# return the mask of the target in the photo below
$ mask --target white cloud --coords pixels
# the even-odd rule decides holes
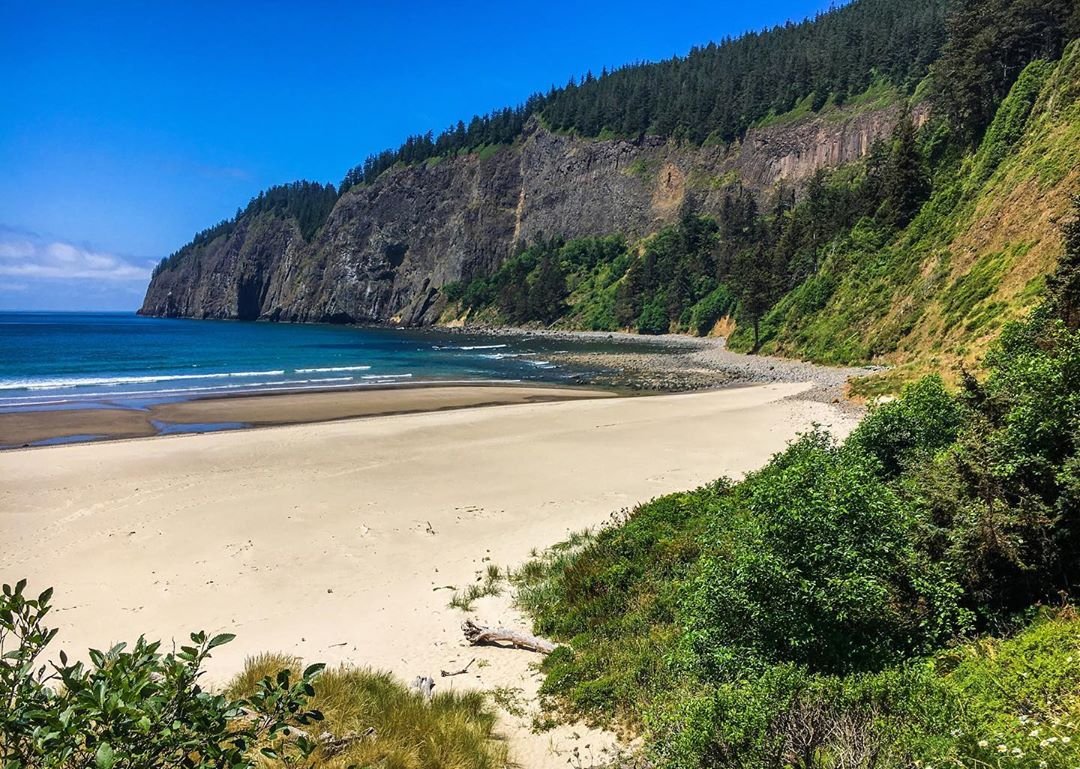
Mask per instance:
[[[147,264],[116,255],[60,241],[44,242],[0,230],[0,277],[17,278],[28,280],[40,279],[49,280],[85,280],[115,282],[145,282],[149,280],[151,267]]]
[[[14,240],[9,242],[0,241],[0,259],[22,259],[33,255],[34,251],[34,246],[30,241],[24,240]]]

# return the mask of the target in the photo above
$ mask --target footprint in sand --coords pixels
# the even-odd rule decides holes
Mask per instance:
[[[482,507],[474,505],[469,505],[453,509],[459,514],[456,516],[458,520],[476,520],[489,518],[493,515]]]
[[[254,546],[252,540],[248,540],[247,542],[243,543],[226,544],[224,547],[225,553],[230,557],[235,557],[253,549]]]

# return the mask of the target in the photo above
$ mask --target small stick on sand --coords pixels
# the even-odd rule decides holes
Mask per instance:
[[[520,648],[544,654],[549,654],[555,649],[555,645],[547,640],[518,631],[502,627],[490,628],[480,626],[470,620],[466,620],[461,626],[466,639],[473,645],[487,645],[504,646],[508,644],[513,648]]]
[[[440,671],[442,677],[450,677],[459,675],[466,674],[471,666],[476,660],[474,657],[470,662],[461,669],[456,671],[451,672],[444,670]]]

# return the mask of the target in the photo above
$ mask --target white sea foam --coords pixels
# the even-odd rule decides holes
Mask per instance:
[[[0,380],[0,390],[12,390],[21,389],[34,390],[67,389],[79,387],[96,386],[111,387],[130,384],[147,384],[172,381],[231,378],[247,378],[261,376],[278,376],[286,374],[284,370],[269,370],[267,371],[255,371],[197,374],[170,374],[107,377],[61,377],[26,379]]]
[[[326,367],[320,368],[305,368],[295,369],[295,373],[307,374],[312,373],[325,373],[346,372],[370,370],[371,365],[359,365],[355,366]]]
[[[144,396],[155,396],[178,397],[249,390],[257,392],[271,391],[267,388],[290,385],[311,385],[311,388],[318,388],[324,385],[343,386],[356,386],[335,384],[343,382],[355,382],[355,377],[329,377],[322,378],[229,384],[201,387],[164,388],[160,389],[125,391],[121,393],[91,393],[49,396],[0,397],[0,408],[21,408],[35,406],[58,405],[72,403],[100,401],[104,398],[111,399]]]
[[[195,396],[239,388],[257,388],[256,393],[275,393],[301,391],[348,389],[359,389],[387,384],[386,382],[376,381],[360,383],[348,377],[349,383],[326,384],[327,380],[309,380],[312,384],[303,384],[298,380],[276,387],[270,387],[263,385],[228,385],[215,387],[144,391],[140,393],[125,393],[125,396],[131,394],[156,394],[167,393],[175,396],[190,395]],[[52,406],[93,401],[93,396],[61,397],[44,400],[32,400],[20,399],[22,402],[0,398],[0,408],[24,408],[36,406]],[[524,381],[520,379],[451,379],[432,381],[428,384],[444,386],[448,385],[509,384],[519,384]]]
[[[360,378],[368,380],[400,379],[410,378],[414,375],[410,373],[400,374],[365,375]]]
[[[455,346],[451,345],[445,346],[440,346],[436,345],[432,346],[432,350],[456,350],[467,351],[486,350],[507,348],[509,344],[496,344],[492,345]]]

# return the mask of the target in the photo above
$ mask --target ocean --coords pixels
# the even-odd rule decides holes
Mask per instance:
[[[495,337],[443,331],[331,325],[147,318],[130,313],[78,313],[0,312],[0,411],[103,406],[135,406],[218,395],[351,388],[425,382],[542,382],[564,384],[582,381],[589,373],[554,363],[549,357],[560,352],[598,350],[605,343],[545,338],[529,335]]]

